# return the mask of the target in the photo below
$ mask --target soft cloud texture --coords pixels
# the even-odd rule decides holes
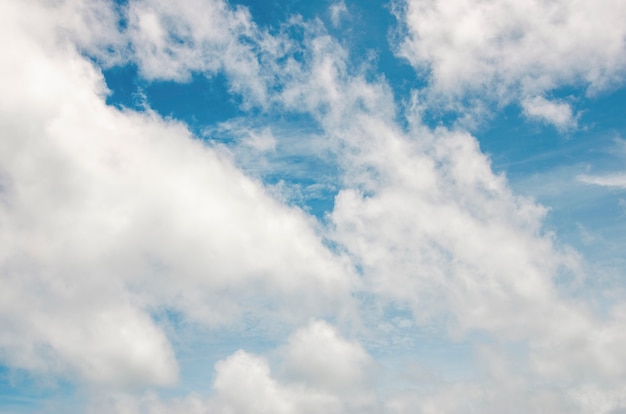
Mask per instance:
[[[212,76],[220,72],[226,73],[231,87],[235,92],[245,94],[252,104],[264,104],[267,92],[263,80],[260,76],[261,68],[257,55],[258,45],[275,53],[281,47],[280,43],[273,43],[271,38],[266,39],[253,22],[247,10],[243,8],[232,9],[221,0],[201,1],[187,1],[179,4],[160,0],[131,1],[128,6],[128,32],[132,56],[137,63],[142,74],[149,79],[161,79],[179,81],[188,81],[194,72]]]
[[[566,131],[577,127],[577,118],[573,115],[571,106],[567,103],[550,101],[542,97],[535,97],[521,102],[524,114],[528,118],[546,122],[552,124],[558,129],[562,131]]]
[[[366,393],[369,389],[364,387],[365,371],[371,362],[369,355],[357,344],[342,338],[332,326],[323,321],[313,321],[290,337],[281,353],[285,359],[280,363],[287,372],[282,377],[274,373],[267,358],[240,350],[215,364],[216,373],[213,385],[213,395],[208,398],[192,395],[173,401],[163,401],[155,394],[147,394],[141,398],[133,398],[123,394],[119,394],[92,406],[92,411],[96,413],[113,411],[121,413],[212,413],[278,413],[291,414],[327,412],[331,413],[366,412],[378,412],[376,397]],[[345,387],[351,388],[351,393],[345,394]]]
[[[14,42],[2,68],[2,156],[2,202],[0,206],[3,294],[2,308],[4,361],[20,368],[75,373],[93,381],[124,385],[128,383],[169,384],[176,380],[177,366],[167,339],[150,317],[150,312],[171,307],[208,326],[230,322],[247,309],[254,308],[259,316],[267,304],[280,313],[282,299],[301,310],[284,312],[286,319],[335,312],[346,303],[352,281],[347,265],[324,246],[310,219],[297,209],[283,206],[266,193],[261,184],[243,175],[226,156],[194,139],[182,124],[163,120],[150,111],[143,114],[120,111],[104,104],[105,87],[100,72],[68,44],[50,49],[23,33],[29,15],[12,3],[14,14],[5,13],[4,40]]]
[[[559,86],[584,84],[590,94],[620,81],[624,69],[622,20],[625,8],[613,1],[570,8],[563,2],[410,2],[403,10],[409,35],[399,50],[415,67],[430,70],[430,85],[400,110],[385,79],[352,62],[349,51],[319,22],[293,17],[273,35],[257,27],[247,9],[212,0],[177,3],[155,0],[137,0],[120,7],[101,1],[9,2],[3,6],[0,114],[0,279],[0,357],[5,365],[95,389],[86,403],[93,412],[150,413],[465,412],[605,412],[623,407],[620,391],[626,375],[625,313],[622,306],[595,307],[577,293],[586,287],[583,259],[543,228],[548,208],[512,192],[505,175],[495,173],[475,137],[461,129],[442,126],[432,129],[422,123],[419,105],[467,99],[521,103],[526,115],[566,130],[576,127],[577,116],[567,103],[548,94]],[[107,89],[98,65],[113,65],[131,61],[144,79],[186,82],[195,74],[222,75],[245,109],[255,108],[262,113],[206,129],[205,142],[194,137],[183,123],[160,117],[147,105],[141,113],[105,105]],[[211,388],[172,398],[163,397],[158,389],[181,381],[173,335],[155,316],[170,312],[216,335],[250,321],[268,352],[249,350],[238,342],[215,366]],[[404,353],[416,352],[415,333],[432,335],[448,344],[463,343],[477,362],[470,379],[434,381],[400,377],[382,351],[376,356],[367,345],[395,339]],[[260,178],[290,157],[333,166],[322,173],[302,167],[318,187],[333,179],[337,193],[329,213],[319,221],[291,203],[288,193],[243,173],[257,166]],[[285,132],[289,125],[273,126],[272,113],[304,114],[316,133]],[[409,309],[399,322],[384,316],[388,309]],[[215,134],[228,134],[234,145],[210,143]],[[348,8],[336,2],[328,13],[339,18]],[[584,176],[581,180],[602,185],[602,179]],[[287,149],[288,144],[313,136],[303,144]]]
[[[478,101],[486,99],[501,104],[522,102],[526,114],[532,117],[538,115],[561,128],[566,124],[571,125],[571,110],[559,104],[543,102],[543,110],[529,110],[529,105],[535,109],[546,93],[562,87],[582,87],[590,95],[621,83],[626,69],[626,30],[621,22],[626,18],[626,6],[619,0],[590,1],[586,0],[531,1],[499,0],[485,1],[463,0],[408,0],[395,3],[397,15],[406,30],[406,37],[401,37],[398,47],[398,54],[408,59],[415,68],[428,74],[430,81],[428,88],[429,99],[453,108],[467,99],[471,103],[461,106],[462,110],[468,110]]]

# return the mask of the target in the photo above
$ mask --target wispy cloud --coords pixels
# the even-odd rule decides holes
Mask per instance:
[[[582,174],[577,176],[578,180],[583,183],[605,187],[620,188],[626,188],[626,174],[620,173],[615,174],[599,175],[592,175]]]

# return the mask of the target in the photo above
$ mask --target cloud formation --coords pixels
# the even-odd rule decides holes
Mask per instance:
[[[120,110],[104,105],[105,86],[100,71],[66,44],[50,50],[23,33],[19,7],[15,7],[14,22],[5,24],[6,39],[18,39],[20,51],[6,57],[12,64],[3,63],[2,124],[6,134],[2,141],[2,275],[5,282],[2,318],[6,327],[1,338],[6,360],[16,367],[81,375],[93,381],[116,384],[130,382],[168,384],[176,380],[177,366],[167,339],[149,314],[169,307],[183,311],[191,318],[209,326],[222,324],[253,308],[258,312],[269,304],[290,319],[332,312],[345,305],[353,280],[345,262],[324,246],[310,218],[297,209],[282,205],[265,191],[262,184],[243,175],[226,155],[199,142],[178,122],[163,120],[149,110],[143,114]],[[280,309],[281,297],[301,310],[287,312]]]
[[[620,22],[626,18],[626,8],[620,0],[606,0],[594,2],[583,0],[534,1],[522,2],[511,0],[477,1],[468,0],[408,0],[395,3],[398,16],[406,32],[406,37],[400,37],[397,54],[407,59],[418,71],[427,73],[429,79],[428,98],[454,109],[467,110],[478,101],[488,100],[502,105],[521,102],[527,116],[534,117],[541,113],[541,117],[561,128],[566,124],[571,125],[572,105],[545,99],[546,95],[565,87],[582,88],[589,96],[622,83],[626,64],[626,30]],[[544,110],[529,110],[529,106],[537,108],[537,100],[541,100]]]
[[[513,192],[504,173],[495,173],[475,136],[457,127],[427,127],[421,119],[421,105],[477,99],[501,104],[520,103],[527,117],[547,122],[565,131],[576,127],[577,116],[567,102],[550,96],[557,87],[583,84],[589,94],[623,81],[623,7],[616,2],[545,3],[412,1],[396,9],[409,32],[398,49],[416,68],[429,70],[429,86],[400,108],[388,83],[369,66],[353,64],[348,48],[329,34],[322,22],[294,16],[273,33],[256,25],[248,10],[216,0],[193,0],[180,5],[158,0],[132,0],[122,6],[103,1],[66,1],[56,3],[7,1],[2,7],[0,43],[6,51],[0,62],[0,228],[0,360],[10,368],[66,381],[93,390],[83,408],[95,412],[339,413],[480,412],[609,412],[623,407],[626,350],[625,307],[607,302],[601,310],[579,291],[586,289],[584,258],[544,228],[548,208]],[[201,140],[182,123],[155,113],[148,102],[140,112],[108,106],[102,66],[135,64],[144,80],[188,82],[194,74],[222,75],[249,115],[207,129]],[[261,344],[236,343],[212,368],[211,387],[169,398],[159,388],[186,382],[177,355],[176,323],[170,330],[159,316],[174,314],[211,336],[238,329],[246,320],[258,330]],[[403,359],[429,334],[450,346],[461,342],[476,361],[469,378],[434,380],[408,376],[395,370],[383,348],[393,341]],[[315,168],[304,169],[316,186],[331,178],[338,191],[326,216],[314,217],[288,198],[290,193],[245,173],[253,166],[268,172],[289,157],[329,163],[333,168],[316,175]],[[287,150],[301,136],[295,128],[290,136],[272,123],[277,113],[304,116],[315,126],[315,139]],[[606,186],[623,187],[618,177],[580,176],[580,181]],[[341,1],[328,11],[335,26],[350,9]],[[233,146],[210,141],[217,132],[231,136]],[[407,310],[398,321],[388,315],[399,309]]]

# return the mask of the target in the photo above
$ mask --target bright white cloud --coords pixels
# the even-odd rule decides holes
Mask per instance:
[[[465,132],[438,128],[433,131],[424,127],[418,119],[411,119],[413,128],[404,133],[384,112],[373,107],[372,111],[352,109],[350,123],[335,122],[333,115],[328,115],[327,129],[344,140],[344,161],[349,168],[344,187],[337,196],[331,218],[335,228],[334,238],[346,249],[360,269],[368,290],[383,299],[408,304],[420,326],[430,326],[444,319],[451,335],[461,337],[471,332],[483,332],[505,341],[523,341],[528,347],[527,357],[535,375],[561,379],[582,371],[591,378],[614,381],[626,374],[623,370],[614,370],[605,360],[625,360],[626,354],[619,351],[626,343],[618,328],[620,317],[614,315],[603,321],[585,305],[564,294],[570,287],[574,288],[582,275],[577,253],[554,244],[554,235],[544,232],[543,225],[546,209],[512,192],[504,176],[493,173],[488,158],[480,151],[477,140]],[[383,107],[388,96],[383,93],[377,98]],[[342,94],[344,100],[356,99],[351,94]],[[344,102],[342,107],[355,108]]]
[[[429,97],[434,101],[449,105],[469,97],[470,101],[487,99],[505,104],[543,96],[547,92],[563,86],[583,86],[590,94],[623,82],[626,65],[626,29],[622,23],[626,18],[626,5],[620,0],[591,1],[587,0],[528,1],[502,0],[407,0],[396,3],[396,11],[407,32],[398,49],[399,55],[405,57],[419,70],[430,75]],[[544,119],[560,126],[564,115],[562,107],[556,119],[552,109],[547,117],[545,110],[540,111]],[[462,109],[471,109],[472,103]]]
[[[283,352],[285,361],[284,370],[287,377],[321,389],[346,389],[362,387],[368,379],[368,368],[371,368],[372,360],[363,348],[357,343],[350,342],[341,337],[333,327],[324,322],[317,321],[297,332],[292,336]]]
[[[240,350],[216,363],[212,396],[205,398],[195,395],[165,402],[152,393],[139,398],[121,394],[92,406],[95,413],[114,411],[122,413],[202,413],[206,412],[238,414],[255,413],[275,413],[292,414],[326,412],[330,413],[377,412],[377,401],[363,381],[364,370],[371,361],[369,356],[358,343],[346,341],[328,322],[314,321],[293,334],[278,356],[286,359],[279,364],[288,369],[282,377],[274,373],[267,358]],[[347,386],[353,392],[349,394],[342,393]]]
[[[286,414],[324,412],[338,413],[340,409],[340,401],[332,396],[324,394],[314,390],[282,384],[272,377],[269,366],[266,360],[242,351],[239,351],[226,360],[219,362],[216,366],[217,373],[214,385],[217,395],[215,399],[209,403],[212,412],[216,412],[244,414],[249,412],[270,413],[282,413]]]
[[[213,325],[235,320],[245,309],[254,309],[258,318],[270,304],[276,316],[297,320],[316,314],[334,313],[350,302],[351,272],[343,261],[323,245],[312,220],[299,210],[282,205],[267,194],[262,185],[239,172],[228,156],[195,140],[182,124],[163,120],[149,111],[143,114],[120,111],[104,104],[104,83],[99,71],[60,39],[61,47],[51,48],[24,32],[29,16],[16,4],[11,3],[13,13],[3,13],[3,43],[8,52],[3,56],[0,105],[3,134],[0,159],[2,182],[0,272],[3,282],[1,321],[5,328],[0,336],[4,362],[18,367],[64,373],[114,385],[171,383],[176,380],[177,366],[167,339],[148,314],[171,306],[203,324]],[[49,35],[53,42],[64,21],[51,27]],[[291,310],[284,313],[281,302]]]
[[[210,77],[221,71],[227,75],[232,89],[238,93],[242,93],[253,104],[263,104],[266,99],[265,85],[260,78],[260,66],[255,49],[263,40],[263,35],[256,27],[246,9],[242,8],[233,9],[221,0],[204,1],[200,0],[188,1],[178,4],[163,0],[142,0],[130,2],[128,8],[128,35],[130,39],[133,59],[137,62],[142,74],[149,79],[160,79],[180,81],[189,80],[192,73],[203,73]],[[279,48],[279,44],[263,44],[270,49]]]
[[[278,362],[273,368],[268,358],[240,350],[218,363],[212,389],[168,402],[155,394],[114,398],[103,412],[305,413],[310,412],[457,412],[476,407],[481,411],[505,412],[513,400],[527,411],[567,412],[618,409],[620,402],[610,402],[626,376],[624,311],[618,307],[598,316],[588,304],[563,293],[580,274],[578,254],[560,246],[542,227],[547,209],[512,192],[504,176],[495,174],[475,138],[462,130],[428,129],[408,109],[409,128],[399,127],[390,87],[348,66],[348,52],[317,23],[295,18],[288,23],[304,33],[300,41],[258,30],[247,11],[218,1],[193,1],[180,5],[158,0],[136,0],[127,5],[128,29],[117,30],[115,14],[105,2],[60,2],[58,7],[13,1],[3,6],[0,114],[0,210],[1,356],[8,365],[113,387],[167,385],[177,381],[178,367],[169,339],[149,314],[171,308],[205,326],[230,326],[243,314],[252,315],[260,330],[274,323],[300,327],[272,354]],[[414,65],[432,69],[431,96],[485,93],[498,101],[520,100],[528,115],[567,129],[577,120],[568,104],[543,98],[550,89],[582,80],[591,92],[619,79],[624,66],[622,26],[613,24],[625,8],[605,0],[595,9],[582,2],[575,11],[560,2],[546,3],[413,1],[405,9],[411,36],[401,49]],[[104,104],[106,89],[99,69],[75,51],[76,47],[112,65],[118,58],[135,60],[145,78],[185,81],[194,73],[223,73],[246,103],[309,114],[321,129],[316,137],[338,168],[340,190],[326,227],[301,211],[277,201],[263,185],[242,173],[226,150],[201,143],[181,124],[150,112],[119,111]],[[486,379],[474,383],[412,384],[411,393],[386,383],[382,410],[369,371],[378,363],[357,340],[343,336],[340,328],[318,320],[303,326],[304,321],[326,315],[346,320],[363,343],[383,333],[380,311],[364,307],[410,307],[414,318],[396,323],[395,336],[413,326],[472,343],[474,334],[494,343],[481,360]],[[240,124],[225,131],[244,138],[241,146],[263,154],[280,151],[285,138],[268,126]],[[550,37],[555,25],[562,25],[563,37]],[[358,307],[355,297],[374,298]],[[594,60],[575,54],[589,51]],[[327,249],[321,234],[335,246]],[[596,399],[590,404],[580,390]],[[590,23],[579,22],[584,12]]]

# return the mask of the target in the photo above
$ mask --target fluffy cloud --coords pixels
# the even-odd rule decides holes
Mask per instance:
[[[219,362],[216,367],[217,374],[214,386],[217,395],[215,399],[208,404],[212,412],[235,413],[247,413],[251,412],[268,413],[312,413],[321,411],[335,413],[340,412],[340,401],[335,397],[321,393],[317,391],[281,383],[272,377],[268,363],[262,358],[240,351],[223,361]]]
[[[340,336],[334,328],[325,322],[314,321],[293,334],[279,355],[285,358],[282,365],[289,368],[286,378],[273,373],[267,358],[240,350],[216,363],[212,395],[206,399],[194,394],[167,402],[152,393],[139,398],[121,394],[91,406],[94,413],[115,411],[121,413],[217,413],[243,414],[252,412],[259,413],[279,413],[286,414],[327,412],[331,413],[366,412],[376,412],[377,402],[374,397],[365,393],[363,372],[370,363],[370,358],[357,343],[350,342]],[[341,392],[347,386],[358,392],[347,395]]]
[[[377,145],[361,146],[361,153],[353,160],[364,173],[351,189],[343,189],[337,196],[332,217],[337,239],[357,263],[369,288],[379,296],[406,304],[412,309],[417,322],[424,326],[437,326],[444,320],[450,335],[462,337],[473,332],[484,332],[500,341],[525,343],[527,353],[517,357],[528,359],[536,375],[561,381],[583,371],[586,377],[618,382],[626,373],[607,361],[626,360],[626,354],[622,352],[626,339],[620,332],[621,316],[617,313],[604,320],[589,309],[588,305],[569,296],[566,292],[577,287],[581,274],[578,255],[569,249],[561,249],[554,244],[553,235],[544,233],[541,227],[546,209],[510,192],[504,177],[492,173],[488,159],[479,151],[476,139],[465,133],[441,128],[433,132],[423,128],[415,130],[408,136],[379,120],[363,117],[352,125],[352,134]]]
[[[252,21],[248,11],[243,8],[232,9],[222,0],[201,1],[197,0],[176,4],[160,0],[143,0],[130,2],[127,9],[128,31],[133,57],[143,75],[149,79],[162,79],[180,81],[189,80],[192,72],[203,73],[210,77],[221,71],[226,74],[233,90],[244,95],[254,104],[263,104],[266,99],[266,87],[260,76],[261,69],[257,54],[259,46],[274,52],[280,47],[280,43],[270,44],[271,40],[268,36],[266,43],[263,34]]]
[[[396,3],[398,16],[406,30],[406,36],[399,44],[398,53],[409,60],[418,70],[428,72],[430,79],[429,94],[432,100],[449,105],[468,98],[472,101],[486,99],[505,104],[518,101],[542,99],[545,93],[565,86],[584,87],[591,94],[622,82],[626,65],[626,30],[621,23],[626,17],[626,8],[620,0],[591,1],[587,0],[529,1],[500,0],[486,1],[462,0],[409,0]],[[560,127],[567,108],[562,107],[558,117],[541,115],[548,121]]]
[[[169,307],[183,311],[188,317],[210,326],[235,320],[245,309],[254,309],[260,318],[263,308],[281,312],[281,301],[297,310],[285,314],[287,319],[307,318],[316,313],[334,313],[347,302],[352,280],[347,265],[324,246],[312,220],[296,208],[286,207],[268,195],[261,184],[241,174],[227,155],[195,140],[182,124],[163,120],[148,110],[143,114],[120,111],[104,104],[105,86],[100,72],[63,39],[63,18],[49,29],[47,43],[29,35],[30,15],[15,3],[9,3],[11,13],[3,13],[3,43],[8,52],[2,65],[1,123],[3,131],[0,160],[2,181],[0,217],[2,223],[0,272],[3,282],[1,322],[5,328],[1,336],[4,361],[18,367],[69,374],[114,385],[141,384],[169,384],[176,380],[177,366],[167,339],[148,314]]]
[[[534,119],[552,124],[561,131],[566,131],[577,127],[577,118],[573,115],[571,106],[567,103],[550,101],[542,97],[538,96],[531,99],[526,99],[521,103],[525,116],[529,118]]]
[[[285,363],[284,369],[286,376],[318,388],[342,389],[361,386],[368,380],[367,367],[372,364],[371,358],[359,344],[350,342],[341,337],[335,329],[326,323],[322,322],[314,322],[308,327],[297,332],[292,336],[283,352]]]
[[[495,174],[474,137],[459,129],[425,127],[410,105],[401,126],[392,92],[383,79],[351,66],[348,52],[317,23],[295,18],[285,24],[303,36],[290,40],[288,29],[272,36],[256,27],[247,11],[218,1],[194,1],[175,6],[159,0],[136,0],[117,10],[110,3],[97,1],[45,3],[12,1],[3,6],[0,114],[0,279],[1,358],[7,365],[99,385],[106,412],[400,412],[511,411],[511,401],[528,411],[568,412],[618,409],[622,402],[613,400],[625,376],[624,310],[619,307],[596,313],[589,304],[569,293],[581,286],[580,257],[543,229],[547,209],[512,192],[504,175]],[[401,50],[417,68],[427,64],[433,75],[428,97],[485,94],[501,102],[520,101],[528,115],[567,129],[577,120],[568,104],[547,97],[552,88],[581,81],[592,91],[614,83],[623,69],[621,26],[598,21],[623,16],[620,4],[607,14],[609,2],[569,9],[563,3],[463,2],[411,2],[405,9],[410,36]],[[340,190],[324,223],[274,199],[262,183],[244,175],[226,149],[196,140],[182,123],[160,118],[148,108],[140,113],[108,107],[104,102],[107,91],[99,68],[76,49],[107,65],[127,59],[137,64],[144,78],[186,81],[192,73],[223,74],[245,104],[309,115],[324,151],[308,151],[313,144],[300,146],[301,156],[329,154]],[[265,341],[276,323],[301,328],[265,357],[240,350],[216,364],[212,389],[169,401],[154,393],[117,397],[105,385],[122,388],[175,384],[179,371],[170,340],[150,315],[172,309],[200,325],[230,329],[243,316],[252,319]],[[400,385],[396,375],[379,387],[371,373],[382,364],[362,346],[383,333],[385,306],[409,307],[413,316],[398,323],[393,335],[410,335],[408,326],[468,344],[480,358],[481,378],[470,382]],[[250,116],[249,124],[233,122],[224,132],[244,137],[241,147],[267,155],[283,151],[286,136]],[[590,22],[580,36],[548,37],[558,23],[569,36],[583,12]],[[326,315],[338,322],[336,327],[322,321],[303,322]],[[593,52],[597,60],[581,59],[573,50]],[[481,340],[494,345],[481,350]]]

